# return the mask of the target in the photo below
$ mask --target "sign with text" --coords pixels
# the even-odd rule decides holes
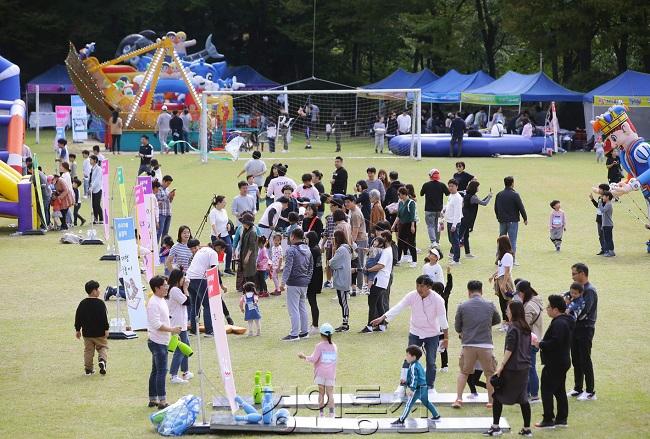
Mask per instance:
[[[129,320],[132,330],[147,329],[147,319],[145,305],[145,297],[144,292],[138,259],[137,244],[135,237],[135,226],[133,218],[129,217],[127,218],[114,218],[114,224],[115,234],[119,256],[119,276],[123,281],[125,289],[127,306],[129,316]]]

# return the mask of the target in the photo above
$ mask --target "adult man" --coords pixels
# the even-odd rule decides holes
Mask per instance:
[[[475,177],[471,174],[466,171],[466,166],[464,161],[459,161],[455,163],[456,172],[453,174],[453,178],[458,182],[458,191],[465,191],[470,181],[472,181]]]
[[[231,211],[235,218],[237,218],[238,224],[240,224],[240,216],[245,212],[249,212],[253,214],[253,217],[256,213],[256,203],[254,198],[248,194],[248,183],[244,181],[240,181],[238,184],[239,194],[233,198],[231,206]]]
[[[269,239],[279,220],[282,210],[287,208],[289,204],[289,199],[285,197],[278,197],[272,204],[267,207],[259,221],[258,226],[262,235]]]
[[[153,147],[149,143],[149,139],[147,135],[142,135],[140,140],[141,142],[139,148],[138,156],[140,157],[140,165],[138,171],[138,175],[144,174],[149,174],[151,171],[151,161],[153,154]]]
[[[500,316],[494,304],[482,298],[482,283],[477,280],[470,280],[467,285],[469,300],[462,303],[457,307],[454,326],[456,331],[460,335],[462,348],[459,362],[460,370],[457,380],[457,398],[451,407],[456,408],[462,408],[462,394],[467,382],[468,375],[474,372],[476,362],[478,361],[486,377],[487,388],[489,403],[492,403],[492,397],[493,389],[489,379],[495,372],[497,363],[493,353],[492,327],[502,322]]]
[[[384,186],[382,182],[375,177],[377,172],[375,167],[369,167],[366,172],[368,177],[366,183],[368,187],[368,191],[375,189],[379,191],[380,195],[380,200],[383,201],[385,197],[385,193],[386,191]]]
[[[283,191],[284,187],[288,185],[292,187],[292,191],[296,189],[297,185],[294,180],[286,176],[287,170],[287,166],[278,166],[277,169],[278,173],[278,177],[273,178],[269,183],[267,190],[267,195],[272,195],[276,199],[283,196]]]
[[[574,387],[569,396],[575,397],[579,400],[584,401],[597,399],[594,387],[595,383],[593,367],[591,357],[591,351],[597,317],[597,313],[598,297],[596,289],[589,281],[589,268],[583,263],[576,263],[571,268],[573,281],[582,284],[584,289],[583,296],[585,305],[578,317],[573,336],[571,346],[571,354],[574,371]],[[583,392],[583,380],[586,385],[585,392]]]
[[[166,104],[161,107],[162,111],[158,117],[155,126],[155,130],[158,134],[158,137],[161,148],[161,152],[168,150],[167,145],[167,139],[170,133],[170,126],[169,124],[172,116],[168,113]]]
[[[257,184],[258,188],[262,188],[264,185],[264,175],[267,171],[267,167],[265,163],[261,160],[261,156],[262,156],[260,151],[254,151],[252,154],[252,159],[247,161],[243,169],[237,176],[238,177],[244,175],[248,176],[253,175],[255,184]]]
[[[344,195],[347,193],[347,189],[348,175],[347,170],[343,166],[343,159],[341,156],[337,156],[334,163],[335,167],[335,171],[332,175],[331,184],[331,195],[339,194]]]
[[[291,332],[281,340],[285,341],[294,341],[303,338],[308,338],[308,315],[306,305],[306,294],[313,270],[312,255],[308,246],[304,241],[304,232],[299,228],[293,230],[290,237],[290,246],[286,249],[285,264],[280,285],[280,291],[284,291],[286,286],[287,292],[286,294],[287,306],[291,323]]]
[[[103,224],[103,214],[101,205],[102,195],[102,171],[98,163],[98,159],[96,155],[91,155],[90,157],[91,169],[89,179],[89,189],[91,194],[93,217],[93,224]]]
[[[499,236],[506,235],[509,237],[512,247],[514,257],[517,249],[516,247],[518,232],[518,227],[521,216],[524,220],[524,224],[527,225],[527,215],[520,196],[514,189],[514,179],[511,175],[504,178],[504,189],[496,195],[494,209],[499,225]]]
[[[179,116],[182,119],[183,123],[183,130],[182,128],[183,135],[182,140],[183,140],[189,143],[190,141],[190,133],[191,127],[192,117],[187,108],[183,109],[183,114]],[[184,150],[186,146],[187,145],[184,145]]]
[[[344,203],[345,207],[349,212],[350,218],[351,234],[352,242],[356,243],[359,262],[358,260],[359,267],[365,267],[365,251],[368,247],[368,236],[366,226],[366,222],[361,210],[357,205],[357,199],[352,195],[346,195]],[[362,275],[359,272],[356,278],[357,289],[367,292],[368,290],[368,286],[364,284]]]
[[[544,366],[541,376],[541,394],[543,406],[543,420],[534,425],[539,428],[552,428],[556,426],[567,426],[568,414],[568,402],[565,387],[566,374],[571,365],[570,354],[571,340],[575,325],[574,319],[565,313],[566,305],[562,295],[550,295],[548,299],[549,303],[546,309],[548,315],[552,320],[542,340],[532,343],[541,351],[541,361]],[[555,416],[553,398],[557,399],[557,416]]]
[[[463,137],[466,127],[465,126],[465,121],[460,117],[460,113],[456,113],[455,118],[451,121],[450,128],[451,138],[450,142],[449,157],[454,157],[454,145],[458,143],[458,152],[456,156],[460,157],[462,153],[462,149]]]
[[[174,153],[177,154],[178,152],[178,147],[180,146],[181,155],[185,153],[185,145],[177,143],[183,140],[183,120],[179,116],[177,110],[173,110],[171,120],[170,118],[169,124],[172,140],[174,142]]]
[[[416,280],[416,290],[407,293],[400,302],[388,310],[385,314],[369,323],[374,326],[378,325],[384,321],[390,322],[405,308],[409,307],[411,311],[408,344],[423,347],[426,353],[426,379],[429,390],[434,388],[436,373],[435,361],[439,344],[446,349],[448,345],[448,323],[445,308],[444,299],[432,290],[433,282],[427,275],[420,275]],[[404,387],[408,365],[404,363],[401,370],[400,385],[396,392],[401,398],[404,394]]]
[[[449,195],[449,190],[445,184],[440,181],[440,175],[439,170],[434,168],[429,171],[430,181],[424,183],[419,194],[425,197],[425,221],[431,246],[436,246],[439,242],[439,236],[440,232],[438,228],[438,221],[443,208],[443,195]]]
[[[451,252],[453,256],[452,261],[450,261],[450,265],[459,264],[460,252],[460,241],[459,228],[462,217],[462,206],[463,200],[458,191],[458,182],[454,179],[448,180],[449,194],[447,204],[444,211],[446,226],[447,226],[448,238],[451,245]]]
[[[161,241],[162,237],[167,236],[170,228],[172,212],[171,207],[175,194],[175,189],[169,191],[169,187],[173,181],[173,178],[169,175],[165,175],[162,180],[160,188],[156,194],[156,198],[158,203],[159,216],[158,233],[158,241]]]
[[[405,108],[401,114],[397,118],[398,135],[406,134],[410,133],[411,129],[411,123],[412,125],[411,117],[408,113],[408,110]]]

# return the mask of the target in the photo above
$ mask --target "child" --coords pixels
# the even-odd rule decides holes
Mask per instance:
[[[585,305],[585,301],[583,296],[584,288],[582,284],[575,282],[570,286],[570,292],[565,293],[564,297],[567,304],[566,313],[571,316],[576,320],[579,319],[583,309]],[[581,317],[585,318],[586,316]]]
[[[595,141],[594,148],[596,155],[596,159],[597,163],[599,163],[605,159],[604,148],[603,142],[602,141],[600,137],[598,137]]]
[[[314,364],[314,382],[319,386],[319,403],[320,417],[324,416],[323,410],[325,406],[324,399],[327,393],[327,403],[330,418],[335,418],[334,405],[333,390],[335,383],[338,353],[336,344],[332,343],[332,336],[334,332],[333,326],[329,323],[325,323],[320,326],[321,341],[316,345],[312,354],[308,356],[301,352],[297,357]]]
[[[268,274],[269,258],[267,248],[267,239],[264,235],[258,237],[257,241],[259,250],[258,252],[256,266],[257,271],[256,274],[256,287],[260,297],[269,297],[269,294],[267,290],[266,279]]]
[[[169,290],[167,299],[170,318],[171,327],[180,327],[181,330],[179,334],[180,341],[188,345],[190,344],[187,330],[188,318],[188,308],[190,304],[189,294],[188,290],[189,286],[189,279],[185,277],[183,271],[178,269],[173,269],[168,278]],[[187,357],[177,348],[173,354],[171,365],[169,370],[172,384],[187,384],[193,375],[189,370],[189,362]],[[179,378],[178,374],[179,368],[183,373]]]
[[[78,213],[81,207],[81,201],[80,197],[79,188],[82,183],[77,177],[74,177],[72,183],[75,200],[74,211],[74,226],[78,226],[78,220],[82,221],[81,222],[81,226],[85,225],[86,220]]]
[[[480,362],[477,361],[474,367],[474,372],[470,375],[468,375],[467,382],[470,389],[470,395],[468,395],[468,399],[475,399],[479,397],[476,386],[477,387],[487,388],[485,382],[479,381],[483,371],[481,367]]]
[[[88,296],[80,302],[76,310],[75,319],[76,338],[79,339],[83,336],[84,342],[84,364],[86,377],[95,373],[93,365],[94,351],[97,350],[98,354],[98,363],[101,375],[105,375],[107,370],[107,356],[109,327],[105,303],[99,298],[100,292],[100,286],[97,281],[91,280],[85,283],[85,290]]]
[[[270,121],[267,127],[267,137],[269,144],[269,151],[271,152],[275,152],[275,142],[277,134],[277,128],[274,122]]]
[[[603,192],[601,196],[602,200],[602,205],[601,209],[602,217],[602,226],[604,247],[603,248],[604,252],[603,256],[608,257],[614,257],[615,255],[614,251],[613,234],[613,194],[608,190]]]
[[[83,177],[83,182],[84,198],[88,198],[90,194],[89,189],[89,179],[92,167],[90,160],[90,152],[87,150],[83,150],[82,153],[83,161],[82,165]]]
[[[375,271],[369,272],[367,270],[375,266],[379,261],[381,257],[382,251],[385,245],[385,240],[379,236],[374,238],[372,245],[367,251],[366,263],[364,273],[366,277],[366,285],[373,285],[377,272]]]
[[[255,284],[251,282],[246,282],[242,288],[242,294],[239,305],[241,310],[244,315],[244,319],[248,324],[248,336],[260,336],[261,331],[261,327],[260,323],[261,317],[258,304],[259,300],[255,287]],[[255,327],[255,333],[253,333],[253,327]]]
[[[76,154],[70,152],[69,156],[70,176],[73,181],[76,177],[77,179],[77,171]]]
[[[447,276],[446,283],[437,281],[434,281],[432,288],[432,290],[439,294],[443,298],[445,303],[445,307],[446,315],[448,314],[448,309],[449,297],[451,292],[453,288],[453,277],[451,273],[451,266],[447,264],[446,270]],[[438,350],[440,352],[441,360],[441,368],[438,370],[441,372],[448,372],[448,353],[447,349],[441,350],[441,344]]]
[[[269,266],[269,273],[273,281],[274,285],[274,291],[270,293],[271,295],[278,296],[281,294],[279,287],[280,285],[279,276],[282,269],[283,263],[284,252],[282,246],[282,235],[278,233],[275,233],[272,238],[273,242],[271,249],[271,256]]]
[[[247,194],[255,200],[256,204],[256,211],[259,211],[259,201],[261,197],[261,193],[259,188],[255,181],[255,177],[252,175],[247,175],[246,179],[248,185]]]
[[[429,254],[427,258],[425,258],[425,263],[423,266],[423,270],[422,274],[427,276],[434,282],[438,282],[445,284],[443,276],[443,272],[442,268],[439,263],[441,256],[440,251],[434,247],[429,249]]]
[[[406,350],[406,354],[405,359],[409,365],[407,373],[407,378],[406,383],[413,393],[408,399],[403,413],[397,420],[392,422],[391,425],[398,426],[403,426],[416,401],[420,400],[425,407],[431,412],[432,416],[431,420],[437,421],[441,418],[433,404],[428,401],[428,387],[426,381],[425,370],[418,361],[422,355],[422,351],[417,345],[410,345]]]
[[[51,216],[52,220],[52,230],[60,230],[62,223],[61,202],[60,198],[55,198],[51,200],[52,214]],[[53,189],[53,195],[55,192]]]
[[[566,230],[566,219],[565,214],[563,210],[561,210],[561,204],[559,200],[552,200],[549,206],[553,209],[551,213],[549,223],[550,239],[554,244],[557,252],[559,253],[562,241],[563,233]]]
[[[375,154],[379,150],[383,155],[384,143],[384,139],[386,131],[386,127],[385,125],[383,116],[378,116],[373,126],[374,136],[375,134]]]
[[[162,184],[163,175],[162,173],[161,166],[158,161],[157,159],[152,159],[151,162],[151,177],[156,180]]]
[[[167,235],[162,238],[162,242],[161,247],[159,253],[160,263],[165,266],[164,272],[165,276],[170,276],[170,272],[169,268],[165,264],[166,260],[174,244],[173,238]]]

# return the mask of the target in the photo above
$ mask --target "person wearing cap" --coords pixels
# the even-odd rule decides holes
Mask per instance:
[[[449,190],[445,184],[440,181],[440,173],[438,169],[434,168],[429,171],[430,181],[424,183],[419,194],[425,197],[425,221],[431,246],[436,246],[440,241],[440,233],[438,224],[443,207],[443,196],[449,196]]]
[[[246,212],[241,215],[240,220],[242,227],[242,234],[239,242],[240,250],[240,257],[239,270],[242,271],[244,282],[255,282],[255,277],[257,273],[257,267],[256,265],[259,248],[257,244],[257,236],[254,224],[254,217],[250,212]]]
[[[167,106],[163,105],[161,109],[162,111],[156,120],[155,129],[157,133],[161,148],[161,152],[169,152],[167,145],[167,139],[171,131],[170,126],[171,114],[167,110]]]
[[[271,234],[275,229],[281,216],[281,212],[289,207],[289,199],[283,196],[281,196],[275,200],[272,204],[268,206],[262,215],[258,224],[261,233],[268,239],[270,238]]]
[[[329,417],[334,418],[335,414],[333,391],[336,375],[336,368],[338,357],[338,352],[336,344],[332,343],[332,336],[334,332],[333,326],[328,323],[323,323],[319,330],[321,337],[321,341],[316,345],[312,354],[308,357],[302,352],[298,354],[299,358],[313,364],[314,370],[314,382],[319,386],[319,397],[320,417],[324,417],[323,408],[327,405],[329,409]],[[325,395],[327,395],[327,403],[325,403]]]
[[[438,249],[439,248],[430,248],[429,253],[427,258],[428,262],[423,265],[423,272],[422,274],[427,276],[434,282],[439,282],[445,285],[445,279],[442,268],[439,263],[439,260],[443,257]]]
[[[291,325],[290,333],[281,340],[285,341],[294,341],[303,338],[308,338],[309,322],[306,303],[307,288],[310,282],[313,270],[313,263],[311,251],[309,247],[305,242],[304,233],[301,228],[295,228],[290,235],[290,244],[287,248],[285,256],[285,264],[280,285],[280,291],[287,290],[286,296],[287,304]]]
[[[237,177],[244,175],[248,176],[250,175],[254,177],[254,181],[259,188],[263,187],[265,181],[264,176],[267,171],[267,167],[264,161],[261,159],[262,155],[260,151],[254,151],[252,154],[252,158],[245,163],[244,167]]]

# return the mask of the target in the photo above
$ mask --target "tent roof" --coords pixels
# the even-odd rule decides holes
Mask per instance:
[[[228,78],[233,76],[237,76],[237,81],[246,84],[244,90],[261,90],[268,89],[280,86],[280,84],[267,78],[248,65],[244,65],[240,66],[229,66],[222,75],[222,79]]]
[[[36,93],[36,85],[39,85],[40,89],[39,92],[45,94],[75,94],[76,90],[69,77],[66,67],[62,64],[58,64],[50,68],[50,69],[34,78],[27,83],[27,93]]]
[[[448,103],[453,102],[460,102],[461,98],[461,92],[469,89],[481,87],[494,81],[494,78],[480,70],[469,74],[462,74],[452,69],[437,80],[430,83],[422,88],[422,102]]]
[[[650,97],[650,74],[631,70],[627,70],[611,80],[585,94],[583,98],[584,102],[593,102],[595,96],[620,97]]]
[[[501,77],[488,85],[468,90],[462,94],[462,102],[483,103],[491,103],[495,105],[516,105],[524,101],[545,101],[578,102],[582,101],[583,94],[565,88],[555,82],[542,72],[531,74],[522,74],[509,71]]]
[[[399,68],[380,81],[361,87],[365,89],[383,89],[406,88],[419,88],[439,78],[435,73],[426,68],[419,72],[413,73],[408,72],[400,68]]]

